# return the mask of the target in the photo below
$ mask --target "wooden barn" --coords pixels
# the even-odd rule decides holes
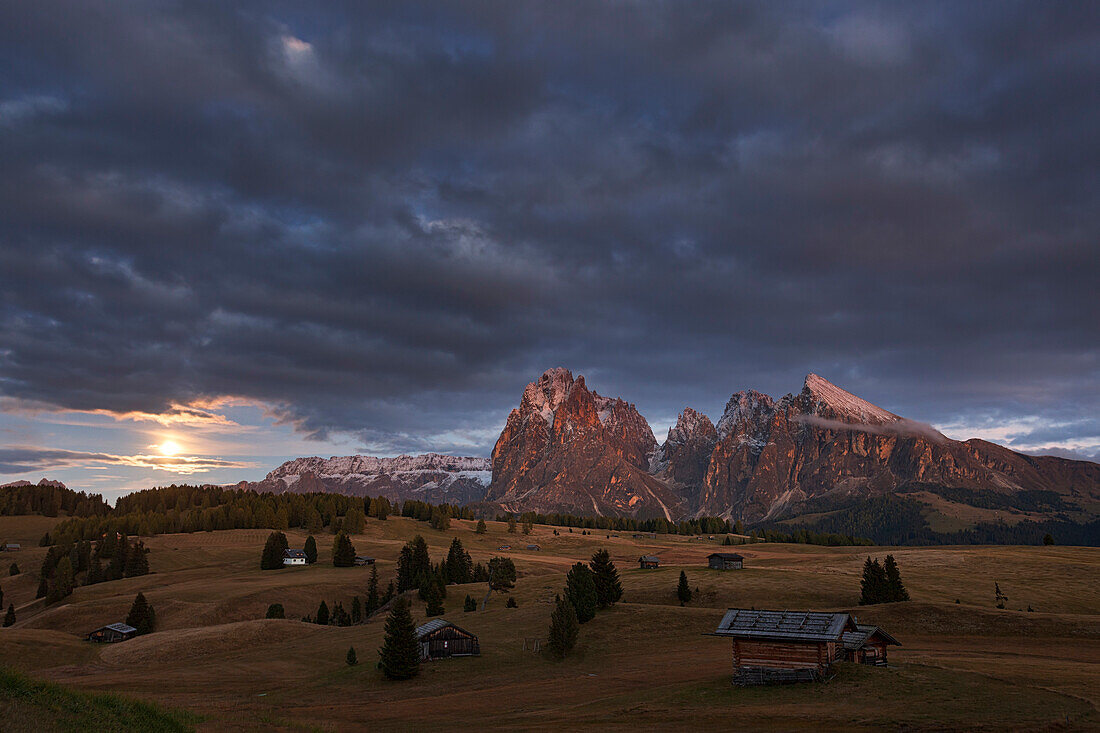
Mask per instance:
[[[845,631],[842,635],[845,656],[847,660],[859,663],[887,666],[887,646],[891,645],[900,646],[900,642],[877,626],[857,624],[857,631]]]
[[[357,555],[354,560],[355,566],[362,566],[371,565],[375,564],[375,558],[361,555]]]
[[[660,560],[658,556],[652,555],[648,555],[639,557],[639,563],[640,569],[655,569],[659,567]]]
[[[122,623],[113,623],[100,628],[88,634],[86,638],[89,641],[101,643],[113,643],[127,640],[133,638],[137,633],[137,629],[126,624]]]
[[[417,639],[420,645],[420,657],[422,661],[458,656],[480,656],[480,650],[478,637],[443,619],[434,619],[416,628]]]
[[[743,569],[743,564],[744,558],[740,554],[732,553],[713,553],[708,556],[708,564],[711,569],[723,570],[738,569]]]
[[[848,658],[844,637],[845,633],[859,633],[860,629],[851,614],[804,611],[762,611],[743,609],[729,609],[714,634],[731,638],[733,643],[733,684],[738,685],[752,685],[821,680],[834,662]]]

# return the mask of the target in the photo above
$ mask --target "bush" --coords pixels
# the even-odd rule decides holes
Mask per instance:
[[[14,561],[9,568],[9,575],[14,576],[19,575],[21,571],[18,566]]]
[[[358,659],[354,647],[349,647],[346,656],[345,661],[348,666],[354,666],[358,664]]]
[[[285,611],[283,605],[278,603],[274,603],[268,606],[265,616],[266,619],[285,619]]]
[[[518,604],[514,597],[509,597],[506,602],[506,608],[517,608]]]
[[[475,600],[469,595],[467,595],[464,600],[463,609],[464,612],[474,612],[477,608],[477,604]]]

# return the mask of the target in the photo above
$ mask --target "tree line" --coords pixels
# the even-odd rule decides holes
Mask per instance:
[[[100,494],[90,494],[74,491],[67,488],[45,484],[29,485],[0,487],[0,516],[28,515],[37,514],[49,517],[57,517],[62,511],[71,516],[85,517],[106,515],[111,509]]]

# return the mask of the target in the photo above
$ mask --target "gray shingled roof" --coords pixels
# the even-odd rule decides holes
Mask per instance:
[[[659,557],[654,555],[641,556],[640,561],[651,562],[659,562]]]
[[[847,631],[842,634],[842,641],[846,649],[853,650],[861,648],[876,632],[886,640],[887,644],[891,644],[900,646],[900,642],[890,635],[876,626],[870,625],[857,625],[857,631]]]
[[[305,558],[306,556],[304,550],[292,549],[285,549],[284,552],[284,558]]]
[[[416,635],[418,639],[422,638],[426,635],[448,626],[453,627],[460,632],[474,636],[475,635],[456,625],[441,618],[431,620],[416,628]]]
[[[778,639],[801,641],[838,641],[845,630],[856,631],[856,624],[849,614],[806,611],[762,611],[743,609],[729,609],[716,630],[717,635],[743,638]]]
[[[734,553],[713,553],[707,557],[709,558],[714,557],[719,557],[723,559],[734,560],[743,560],[744,558],[740,554]]]
[[[137,629],[124,623],[115,623],[104,626],[103,628],[114,630],[121,633],[132,633],[137,631]]]

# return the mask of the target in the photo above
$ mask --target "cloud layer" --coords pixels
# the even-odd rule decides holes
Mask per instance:
[[[17,404],[187,422],[217,419],[209,404],[226,397],[264,405],[270,415],[315,438],[350,432],[372,453],[435,449],[484,455],[525,383],[549,366],[567,364],[602,392],[633,399],[654,422],[670,421],[686,402],[711,412],[741,387],[782,394],[813,370],[899,414],[936,424],[1029,415],[1052,425],[1074,425],[1100,413],[1100,142],[1099,6],[1086,4],[737,4],[335,3],[306,12],[293,3],[171,4],[43,0],[0,7],[0,291],[0,394]],[[1072,432],[1059,445],[1082,444]]]

